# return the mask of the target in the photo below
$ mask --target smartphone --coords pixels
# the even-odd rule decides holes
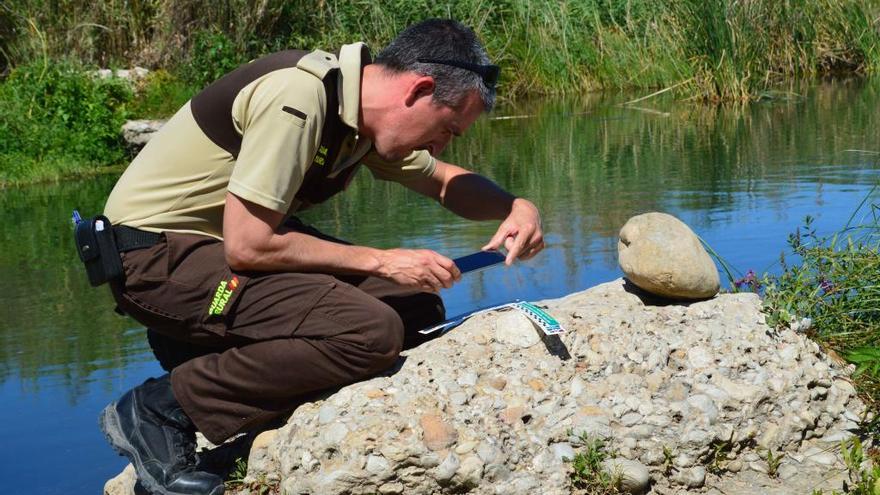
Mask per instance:
[[[462,274],[483,269],[505,261],[505,255],[497,251],[481,251],[476,253],[457,258],[453,260],[455,264]]]

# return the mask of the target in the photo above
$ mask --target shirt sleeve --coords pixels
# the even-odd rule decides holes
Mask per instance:
[[[289,68],[272,72],[245,87],[236,97],[233,107],[233,119],[242,136],[242,144],[231,175],[228,191],[242,198],[280,213],[287,213],[319,146],[320,134],[325,116],[326,98],[323,82],[312,75],[295,68]]]
[[[404,182],[421,177],[429,177],[433,174],[436,167],[436,160],[425,150],[417,150],[402,160],[394,162],[387,162],[383,160],[373,151],[369,152],[361,161],[364,165],[368,167],[375,179],[399,182]]]

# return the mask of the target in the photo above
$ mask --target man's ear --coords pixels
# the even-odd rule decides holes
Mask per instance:
[[[408,106],[412,106],[419,98],[426,97],[432,97],[435,87],[435,83],[433,77],[429,76],[421,76],[416,79],[414,79],[408,87],[405,99],[405,104]]]

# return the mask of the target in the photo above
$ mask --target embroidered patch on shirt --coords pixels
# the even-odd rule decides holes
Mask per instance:
[[[314,163],[319,166],[323,166],[327,157],[328,152],[328,148],[325,146],[320,146],[320,147],[314,159]]]

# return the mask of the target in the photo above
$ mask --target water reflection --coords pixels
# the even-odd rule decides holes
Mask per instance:
[[[646,211],[663,210],[682,216],[700,235],[726,249],[718,251],[741,269],[768,267],[784,246],[785,236],[808,214],[829,220],[828,229],[840,226],[876,178],[878,86],[848,80],[805,89],[801,96],[747,106],[706,107],[659,99],[641,103],[638,109],[623,105],[627,95],[592,95],[583,99],[549,103],[541,101],[519,103],[505,113],[528,118],[485,120],[451,146],[445,159],[468,166],[495,179],[507,189],[532,199],[542,210],[548,238],[548,253],[514,271],[485,273],[446,294],[451,313],[463,311],[478,301],[488,303],[512,299],[558,296],[616,276],[616,232],[630,216]],[[493,232],[494,224],[475,224],[439,211],[425,200],[394,185],[371,181],[368,173],[361,173],[350,192],[304,216],[333,235],[373,245],[427,247],[455,257],[479,248]]]
[[[657,98],[626,107],[627,95],[593,95],[570,101],[525,101],[502,109],[497,116],[523,115],[527,118],[482,120],[464,137],[454,142],[444,159],[470,167],[490,177],[509,190],[533,200],[543,211],[548,250],[539,258],[511,269],[495,269],[471,275],[444,295],[450,315],[519,298],[536,299],[560,296],[620,276],[616,264],[616,232],[631,215],[657,209],[679,215],[737,268],[761,270],[772,266],[787,237],[807,213],[817,217],[817,227],[829,231],[840,227],[877,178],[880,87],[855,81],[824,83],[802,91],[802,96],[741,107],[706,107]],[[157,370],[146,349],[142,331],[134,321],[116,315],[107,288],[90,288],[74,252],[69,217],[74,206],[89,214],[99,211],[116,178],[102,177],[61,184],[0,191],[0,280],[4,281],[0,309],[0,402],[25,412],[3,422],[7,425],[44,417],[45,407],[64,415],[64,403],[83,428],[92,433],[79,447],[114,460],[94,427],[94,415],[107,400]],[[466,222],[397,185],[374,181],[362,171],[348,192],[305,214],[303,218],[332,235],[375,247],[429,247],[452,257],[478,250],[494,232],[495,224]],[[0,432],[9,453],[35,441],[6,429]],[[22,493],[49,492],[48,486],[35,488],[36,481],[11,479],[8,485],[24,487]],[[107,472],[83,482],[97,492]]]
[[[631,215],[650,210],[670,211],[684,217],[694,229],[730,248],[722,256],[742,258],[766,237],[777,245],[805,214],[828,215],[829,210],[853,208],[865,186],[875,181],[878,143],[878,87],[857,81],[827,83],[805,90],[802,97],[740,107],[706,107],[659,99],[641,102],[638,108],[624,106],[627,95],[593,95],[572,101],[518,103],[499,114],[530,116],[516,119],[485,119],[452,145],[444,159],[470,167],[493,178],[507,189],[532,199],[542,210],[549,242],[546,255],[515,270],[495,270],[470,277],[449,295],[450,313],[510,298],[561,294],[584,287],[593,279],[585,271],[615,272],[617,230]],[[89,288],[71,246],[70,209],[98,212],[115,178],[101,177],[64,184],[5,190],[0,195],[0,278],[6,282],[0,314],[0,382],[17,373],[35,393],[44,385],[28,379],[52,374],[75,402],[78,384],[98,369],[122,368],[146,350],[136,323],[114,314],[107,290]],[[363,171],[346,194],[305,214],[304,218],[332,235],[379,247],[407,246],[431,248],[453,257],[478,249],[492,234],[496,224],[464,221],[396,185],[374,181]],[[743,230],[742,226],[783,225],[782,231]],[[740,232],[739,237],[719,234],[728,230]]]
[[[114,182],[114,177],[103,177],[74,183],[5,190],[0,195],[0,277],[4,287],[0,309],[0,383],[14,373],[19,376],[25,389],[38,394],[44,388],[64,391],[72,404],[82,394],[90,376],[97,370],[123,368],[144,351],[141,332],[133,322],[120,317],[113,312],[113,304],[107,288],[94,289],[89,286],[73,247],[70,215],[74,206],[89,212],[99,211]],[[53,376],[50,382],[35,380],[42,375]]]

